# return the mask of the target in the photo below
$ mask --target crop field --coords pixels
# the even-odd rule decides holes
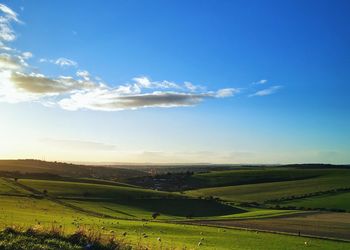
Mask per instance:
[[[218,187],[198,189],[185,192],[186,194],[194,196],[213,196],[218,197],[224,200],[239,202],[262,202],[286,197],[297,196],[322,191],[326,191],[341,188],[349,188],[350,186],[349,180],[350,176],[350,171],[346,170],[338,170],[338,171],[317,177],[300,180],[287,181],[269,182],[265,183]]]
[[[331,209],[339,209],[344,210],[350,212],[350,192],[344,192],[346,193],[331,194],[312,197],[293,200],[287,202],[283,202],[282,201],[281,206],[291,206],[309,208],[318,209],[322,208]]]
[[[307,213],[303,213],[291,215],[286,215],[273,218],[238,220],[221,220],[199,221],[198,223],[221,226],[241,227],[256,230],[276,231],[293,233],[294,234],[323,236],[333,238],[350,239],[350,214],[346,213],[332,213],[328,212],[320,213],[309,212]]]
[[[269,182],[295,180],[302,179],[306,179],[326,175],[331,172],[328,170],[323,170],[303,169],[292,169],[294,168],[287,169],[285,168],[267,167],[262,169],[247,169],[239,170],[219,171],[215,171],[207,173],[201,173],[195,174],[191,177],[191,181],[197,185],[201,187],[212,187],[229,186],[247,184],[262,183]]]

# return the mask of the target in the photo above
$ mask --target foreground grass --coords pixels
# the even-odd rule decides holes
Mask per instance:
[[[98,218],[79,213],[69,208],[65,207],[44,199],[37,199],[26,197],[8,197],[0,196],[1,204],[0,223],[0,227],[4,228],[13,224],[18,225],[25,229],[34,225],[49,228],[53,226],[60,227],[69,235],[80,229],[90,230],[100,233],[102,237],[106,239],[112,236],[118,238],[122,238],[125,243],[137,247],[143,246],[152,249],[197,249],[201,241],[200,249],[301,249],[305,247],[305,241],[308,241],[307,249],[349,249],[350,244],[340,242],[266,233],[257,233],[243,230],[227,229],[212,227],[164,223],[152,221],[116,220],[117,219]]]
[[[67,236],[63,235],[63,232],[58,228],[52,228],[49,230],[42,230],[37,227],[28,229],[24,231],[19,230],[9,226],[0,232],[0,250],[39,250],[37,249],[53,250],[61,249],[68,250],[89,249],[94,250],[123,250],[131,249],[131,246],[123,243],[114,238],[110,238],[107,243],[103,243],[98,235],[94,235],[93,233],[80,230],[71,235]]]

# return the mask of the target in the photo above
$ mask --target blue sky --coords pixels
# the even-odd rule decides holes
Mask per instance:
[[[315,162],[350,163],[349,67],[350,63],[350,2],[344,1],[96,1],[3,1],[1,6],[0,105],[1,122],[0,127],[0,158],[35,158],[68,161],[125,162],[168,162],[259,163]]]

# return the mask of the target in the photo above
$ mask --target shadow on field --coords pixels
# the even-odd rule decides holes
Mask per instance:
[[[213,200],[191,199],[136,199],[134,200],[128,201],[128,205],[138,207],[150,211],[157,211],[161,213],[174,216],[195,217],[203,217],[225,215],[245,212],[244,210],[224,204],[218,202]]]

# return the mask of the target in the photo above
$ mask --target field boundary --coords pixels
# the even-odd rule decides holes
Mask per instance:
[[[331,237],[321,236],[306,234],[301,234],[300,236],[296,233],[287,232],[270,230],[256,229],[245,227],[226,226],[222,225],[218,225],[202,223],[184,222],[180,223],[172,222],[174,224],[184,224],[191,225],[204,226],[217,228],[232,229],[240,230],[245,231],[260,232],[265,233],[269,233],[282,235],[286,235],[298,237],[312,238],[317,239],[328,240],[340,242],[350,243],[350,239],[346,239]]]

